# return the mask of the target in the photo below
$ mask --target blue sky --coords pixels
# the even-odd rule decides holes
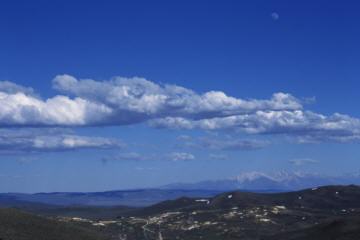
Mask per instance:
[[[117,1],[77,1],[2,1],[0,13],[0,191],[36,192],[41,191],[94,191],[114,189],[152,187],[175,182],[190,182],[231,177],[245,171],[300,171],[327,174],[341,174],[360,170],[360,111],[358,105],[360,48],[359,11],[360,4],[355,1],[232,1]]]

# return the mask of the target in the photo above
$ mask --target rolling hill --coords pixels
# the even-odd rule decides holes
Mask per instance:
[[[211,198],[180,198],[159,203],[152,206],[134,210],[131,217],[122,217],[120,221],[124,225],[132,226],[137,232],[146,230],[145,237],[140,239],[159,239],[155,236],[161,233],[163,239],[202,239],[213,240],[217,239],[232,240],[238,239],[253,240],[306,240],[310,239],[323,240],[337,239],[342,240],[357,239],[360,234],[360,228],[358,224],[360,220],[360,187],[353,185],[347,186],[330,186],[308,189],[294,192],[274,193],[255,193],[234,191],[221,194]],[[121,230],[126,232],[126,228]]]
[[[83,227],[70,223],[61,222],[41,217],[14,209],[0,208],[0,239],[5,240],[65,240],[105,240],[109,238],[99,232],[95,229],[92,229],[88,227]]]
[[[313,188],[292,192],[266,193],[258,193],[243,191],[233,191],[222,193],[212,197],[182,197],[177,199],[164,201],[150,206],[133,208],[122,207],[62,206],[37,205],[34,212],[47,217],[41,217],[11,209],[2,209],[0,213],[0,239],[5,240],[12,239],[16,240],[39,239],[105,239],[108,235],[111,239],[134,240],[152,240],[167,239],[190,240],[200,239],[213,240],[235,240],[239,239],[250,240],[347,240],[360,239],[360,187],[355,185],[346,186],[328,186]],[[37,238],[43,233],[46,238]],[[13,234],[16,238],[9,238]]]

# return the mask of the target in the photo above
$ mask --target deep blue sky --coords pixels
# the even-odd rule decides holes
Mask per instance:
[[[159,84],[175,84],[192,90],[200,94],[211,90],[222,91],[229,96],[244,99],[269,99],[273,93],[280,92],[288,93],[303,101],[314,97],[312,103],[304,103],[304,108],[326,116],[336,113],[346,114],[356,119],[360,118],[359,97],[360,29],[360,4],[355,1],[268,1],[76,1],[15,1],[1,1],[0,12],[0,79],[32,88],[43,100],[61,94],[52,88],[52,79],[59,74],[68,74],[80,79],[88,78],[103,82],[115,76],[129,77],[138,76]],[[155,129],[144,122],[139,124],[92,127],[93,126],[65,128],[77,135],[121,139],[127,146],[121,149],[84,149],[69,151],[24,152],[0,153],[0,191],[89,191],[141,187],[151,187],[174,182],[224,178],[233,176],[245,171],[303,171],[336,174],[360,170],[359,134],[354,141],[324,141],[300,144],[287,134],[281,135],[236,133],[222,130],[210,131],[198,129],[187,130]],[[209,138],[247,139],[267,142],[264,148],[249,150],[225,150],[178,146],[182,135],[187,135],[187,139]],[[193,155],[195,159],[184,161],[171,161],[171,153],[185,153]],[[288,162],[295,159],[310,160],[299,166]],[[29,127],[11,127],[11,131],[20,132]],[[2,129],[8,130],[9,126],[1,125]]]

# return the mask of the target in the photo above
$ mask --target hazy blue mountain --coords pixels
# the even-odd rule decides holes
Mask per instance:
[[[258,172],[246,172],[232,178],[227,179],[203,181],[195,183],[179,183],[163,186],[163,189],[180,189],[193,190],[191,189],[214,190],[220,191],[243,190],[262,192],[291,191],[328,185],[339,185],[360,184],[360,174],[351,174],[339,176],[331,176],[316,174],[280,172],[269,174]]]
[[[148,206],[162,201],[174,199],[185,196],[188,197],[210,197],[219,193],[219,191],[213,190],[183,190],[161,189],[141,189],[137,190],[126,190],[118,191],[96,192],[81,193],[79,192],[65,192],[43,193],[30,194],[14,193],[6,193],[0,194],[0,206],[3,205],[8,207],[15,205],[23,205],[26,203],[38,203],[51,205],[68,206],[78,205],[87,206]]]
[[[212,180],[195,183],[179,183],[167,185],[156,189],[123,190],[119,191],[95,192],[64,192],[42,193],[31,194],[13,193],[6,193],[0,194],[0,206],[22,206],[33,203],[45,205],[72,206],[130,206],[134,207],[147,206],[163,201],[176,199],[182,197],[211,197],[219,193],[227,191],[238,190],[258,192],[274,192],[293,191],[302,189],[328,185],[339,185],[360,184],[360,174],[351,174],[340,176],[330,176],[315,174],[280,172],[269,174],[258,172],[247,172],[232,178],[220,180]]]

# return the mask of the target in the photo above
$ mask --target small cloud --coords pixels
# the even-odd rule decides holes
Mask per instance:
[[[109,156],[101,158],[102,163],[105,164],[111,161],[142,161],[146,160],[151,161],[155,160],[168,161],[168,160],[175,161],[179,161],[194,160],[196,159],[194,155],[190,153],[184,152],[174,152],[162,154],[149,154],[133,152],[124,152],[113,156]]]
[[[185,136],[181,136],[181,138],[177,138],[178,142],[175,147],[190,148],[194,148],[209,149],[225,151],[245,151],[256,150],[261,149],[266,147],[270,144],[266,141],[254,139],[241,139],[230,136],[212,135],[210,136],[201,137],[197,138],[193,138]]]
[[[45,129],[29,128],[27,129],[0,129],[0,154],[15,154],[34,153],[51,152],[70,151],[82,149],[110,149],[123,148],[125,145],[120,140],[107,138],[77,135],[66,130],[58,129]]]
[[[249,139],[235,139],[230,137],[230,138],[225,139],[203,138],[201,139],[199,144],[204,148],[209,149],[213,149],[227,151],[243,151],[256,150],[261,149],[267,146],[269,143],[264,141]]]
[[[318,161],[313,159],[307,158],[304,158],[300,159],[295,159],[289,160],[290,163],[296,166],[301,166],[307,164],[313,164],[318,163]]]
[[[194,160],[195,158],[195,156],[193,154],[184,152],[172,152],[174,153],[170,153],[169,156],[172,161],[181,161]]]
[[[271,18],[275,21],[277,21],[279,18],[280,17],[278,13],[276,12],[272,12],[271,14]]]
[[[110,161],[131,161],[139,161],[151,159],[151,157],[147,156],[144,155],[136,152],[123,152],[125,153],[120,153],[114,156],[108,157],[104,157],[100,160],[104,163],[106,163]]]

